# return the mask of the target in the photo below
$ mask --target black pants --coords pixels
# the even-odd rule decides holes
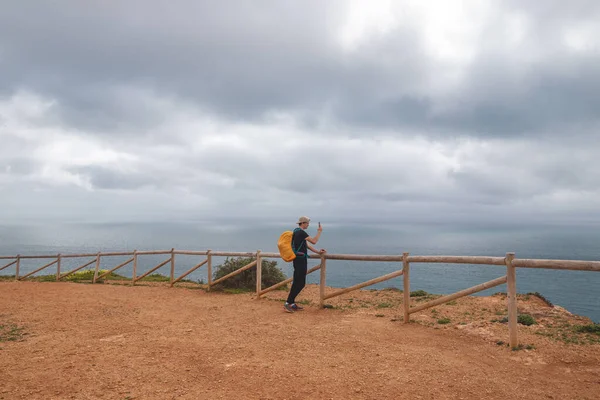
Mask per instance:
[[[303,257],[296,257],[293,261],[294,273],[292,286],[287,300],[287,303],[291,304],[295,303],[296,296],[300,293],[305,286],[306,282],[307,268],[307,258]]]

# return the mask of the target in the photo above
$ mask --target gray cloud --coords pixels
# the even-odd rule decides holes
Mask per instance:
[[[397,129],[426,129],[440,134],[495,135],[512,136],[551,131],[573,125],[588,126],[597,124],[599,78],[597,73],[600,54],[597,48],[575,54],[566,47],[560,35],[563,30],[599,16],[600,7],[591,1],[572,4],[556,3],[542,8],[531,3],[515,4],[512,12],[524,15],[528,28],[521,43],[513,52],[493,51],[508,33],[502,19],[493,21],[480,39],[474,61],[465,68],[466,81],[449,96],[456,106],[445,112],[437,113],[438,94],[423,89],[425,83],[445,73],[444,65],[436,63],[421,50],[424,38],[413,25],[398,25],[387,35],[372,39],[355,52],[345,53],[335,42],[332,35],[340,25],[344,6],[334,2],[314,2],[293,5],[276,2],[259,9],[252,2],[242,2],[236,8],[199,2],[185,2],[174,8],[163,2],[129,2],[112,6],[82,4],[78,2],[44,3],[29,8],[26,2],[3,5],[0,33],[4,72],[0,87],[10,91],[24,86],[61,99],[59,111],[65,122],[81,128],[103,131],[126,131],[134,126],[145,128],[160,121],[142,105],[129,103],[115,94],[116,89],[125,85],[151,88],[193,102],[200,108],[226,119],[262,121],[269,112],[281,110],[305,116],[307,125],[314,121],[315,115],[323,115],[341,124]],[[536,60],[528,61],[530,48],[542,52]]]
[[[114,170],[109,169],[105,167],[91,166],[86,166],[69,169],[74,173],[85,176],[93,187],[99,189],[119,189],[136,190],[148,185],[155,183],[151,176],[146,175],[139,173],[120,173]]]
[[[479,22],[482,29],[437,43],[429,32],[439,27],[402,3],[396,4],[408,17],[382,31],[380,22],[351,49],[339,41],[347,20],[347,2],[237,2],[236,7],[206,2],[141,2],[98,3],[21,1],[0,5],[0,188],[13,193],[0,200],[1,218],[33,217],[118,220],[122,218],[261,218],[284,219],[291,214],[321,213],[340,220],[503,222],[509,216],[539,221],[577,215],[598,219],[594,198],[600,183],[600,169],[596,167],[600,101],[600,56],[595,22],[600,15],[597,3],[490,2],[495,8]],[[449,24],[449,30],[478,24]]]

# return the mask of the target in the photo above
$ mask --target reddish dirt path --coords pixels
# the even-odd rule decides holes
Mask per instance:
[[[276,298],[257,301],[249,294],[234,295],[179,288],[62,283],[2,282],[0,286],[0,323],[12,322],[24,327],[28,333],[21,342],[0,342],[0,399],[400,399],[598,399],[600,391],[600,346],[556,347],[541,348],[531,352],[516,352],[456,329],[435,329],[417,324],[404,324],[370,314],[309,306],[302,312],[285,314]],[[305,296],[311,296],[315,289],[307,288]]]

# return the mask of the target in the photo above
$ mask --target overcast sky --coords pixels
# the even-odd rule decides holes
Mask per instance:
[[[0,221],[7,224],[35,221],[88,222],[190,220],[293,222],[302,214],[326,222],[450,223],[495,226],[510,223],[600,225],[600,2],[594,1],[280,1],[63,1],[21,0],[0,2]]]

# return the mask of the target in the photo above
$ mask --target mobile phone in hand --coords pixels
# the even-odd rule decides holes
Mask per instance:
[[[319,220],[318,225],[320,228],[321,226],[321,224]]]

